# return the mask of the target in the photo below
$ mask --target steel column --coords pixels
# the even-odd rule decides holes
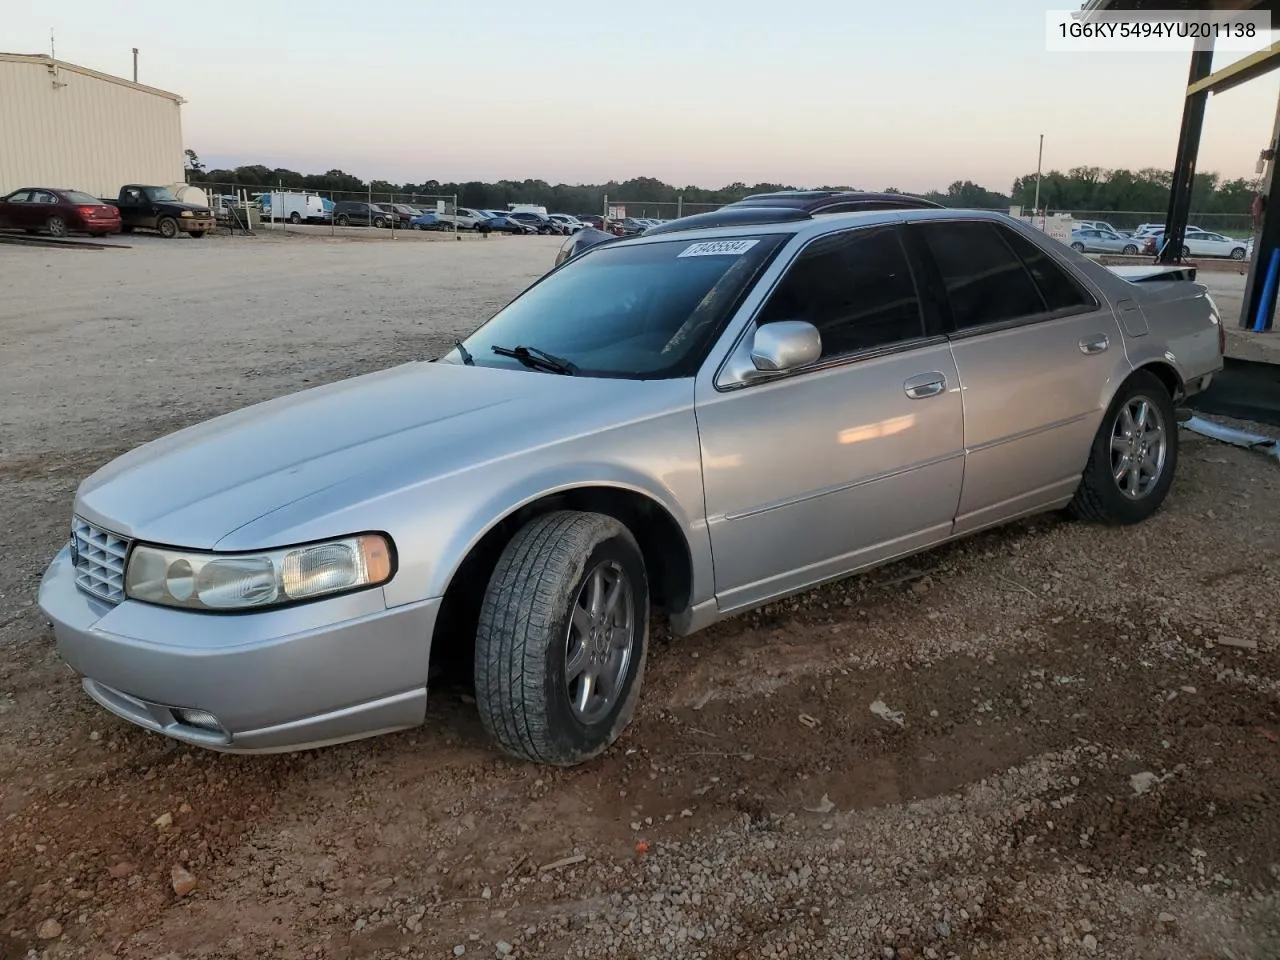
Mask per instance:
[[[1172,181],[1162,247],[1157,252],[1157,261],[1164,264],[1180,263],[1190,205],[1208,91],[1201,91],[1186,96]],[[1188,79],[1188,87],[1211,74],[1213,49],[1196,50],[1192,53]]]
[[[1265,282],[1272,251],[1280,247],[1280,178],[1275,175],[1276,168],[1275,153],[1280,147],[1280,97],[1278,99],[1272,137],[1268,147],[1273,157],[1266,162],[1265,171],[1259,189],[1266,202],[1261,223],[1255,227],[1255,240],[1251,263],[1247,278],[1238,326],[1242,329],[1253,329],[1265,290]],[[1272,330],[1276,303],[1276,293],[1273,289],[1269,302],[1264,306],[1264,329]]]

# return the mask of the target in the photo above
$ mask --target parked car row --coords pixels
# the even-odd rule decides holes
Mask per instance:
[[[1164,240],[1164,223],[1143,223],[1132,231],[1120,231],[1103,221],[1078,221],[1072,230],[1069,245],[1078,252],[1095,253],[1116,253],[1135,256],[1140,254],[1153,255],[1159,252]],[[1227,257],[1236,260],[1244,260],[1252,253],[1253,239],[1236,239],[1189,224],[1185,229],[1182,256]]]
[[[121,187],[117,197],[109,199],[94,197],[82,191],[62,188],[28,187],[18,189],[0,199],[0,227],[23,230],[30,234],[46,232],[56,238],[64,238],[73,233],[85,233],[94,236],[128,233],[136,229],[155,230],[168,239],[185,232],[195,239],[203,236],[214,227],[213,212],[209,207],[180,201],[168,187],[139,184],[128,184]]]

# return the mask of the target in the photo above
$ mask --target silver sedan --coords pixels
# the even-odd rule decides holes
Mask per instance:
[[[608,748],[631,718],[642,684],[655,608],[683,635],[750,608],[1034,512],[1066,508],[1091,521],[1128,525],[1152,516],[1168,494],[1179,458],[1174,406],[1221,369],[1221,322],[1203,287],[1153,268],[1126,280],[1012,218],[973,211],[912,209],[821,215],[758,208],[702,227],[692,217],[570,257],[436,361],[415,362],[259,404],[156,440],[111,462],[79,485],[68,534],[40,584],[39,603],[88,696],[127,721],[192,744],[232,752],[293,751],[420,725],[433,660],[460,656],[473,664],[479,718],[501,749],[529,761],[574,765]]]
[[[1111,231],[1094,228],[1079,228],[1071,232],[1069,243],[1071,247],[1079,252],[1108,253],[1119,253],[1129,255],[1138,255],[1141,251],[1139,242],[1130,237]]]

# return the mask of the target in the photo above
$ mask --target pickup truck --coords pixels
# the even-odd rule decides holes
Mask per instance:
[[[181,202],[167,187],[147,185],[128,184],[120,188],[118,198],[103,199],[119,209],[122,220],[122,232],[128,233],[136,229],[156,230],[166,238],[173,238],[185,232],[197,240],[213,229],[215,222],[212,210],[208,207]]]

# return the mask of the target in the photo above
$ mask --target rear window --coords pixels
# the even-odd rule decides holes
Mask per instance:
[[[727,238],[710,241],[681,240],[598,248],[547,275],[465,340],[463,344],[478,365],[520,367],[519,361],[492,353],[492,347],[528,347],[548,352],[573,363],[582,375],[657,379],[693,375],[725,321],[759,271],[786,239],[786,234]],[[456,349],[445,356],[450,362],[462,362]]]
[[[70,203],[84,205],[98,205],[102,203],[100,199],[78,191],[65,191],[64,195]]]

